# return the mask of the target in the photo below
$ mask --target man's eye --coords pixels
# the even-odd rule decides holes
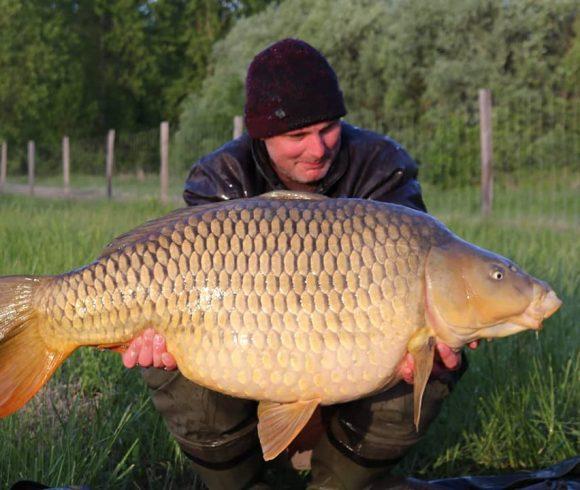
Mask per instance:
[[[333,130],[337,127],[338,123],[339,122],[337,122],[323,129],[322,133],[327,133]]]

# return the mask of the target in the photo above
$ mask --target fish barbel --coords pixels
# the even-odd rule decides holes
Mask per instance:
[[[408,351],[415,359],[415,424],[419,423],[421,397],[432,368],[435,342],[442,341],[454,349],[479,338],[501,337],[529,329],[540,329],[543,320],[560,308],[560,300],[546,283],[533,278],[508,260],[461,240],[432,216],[398,205],[358,199],[331,199],[308,193],[275,192],[267,195],[182,209],[147,223],[113,241],[93,264],[56,276],[11,276],[0,278],[0,416],[7,416],[22,407],[42,386],[62,362],[79,346],[121,347],[150,326],[164,336],[182,374],[196,383],[232,396],[259,400],[258,429],[265,459],[271,459],[283,451],[304,426],[317,406],[354,400],[398,382],[397,368]]]

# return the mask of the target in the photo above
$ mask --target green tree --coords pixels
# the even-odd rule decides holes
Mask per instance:
[[[576,9],[574,2],[469,0],[412,0],[387,2],[383,0],[321,0],[314,3],[307,0],[287,0],[250,17],[238,21],[226,37],[215,45],[210,63],[211,69],[199,90],[186,101],[180,120],[180,132],[176,138],[176,158],[186,167],[206,148],[203,141],[196,143],[202,126],[226,127],[234,114],[241,114],[243,107],[243,83],[248,64],[255,54],[272,42],[289,36],[302,38],[322,51],[336,70],[345,95],[350,122],[390,134],[412,148],[414,155],[434,169],[438,166],[463,181],[470,178],[465,169],[465,159],[477,159],[477,148],[471,141],[477,134],[477,89],[485,87],[492,89],[498,122],[504,125],[523,125],[533,139],[540,138],[551,131],[556,123],[547,114],[564,109],[565,97],[577,83],[573,52]],[[518,150],[516,140],[505,138],[505,144],[496,148],[500,159],[507,167],[539,160],[531,153],[527,156]],[[457,158],[445,159],[440,142],[450,142],[449,151],[456,151]],[[536,118],[530,118],[530,112],[540,111]],[[222,142],[228,136],[224,129]]]
[[[87,99],[94,101],[98,108],[98,117],[93,123],[93,132],[101,133],[108,128],[126,129],[132,130],[158,123],[159,119],[153,116],[155,111],[149,110],[145,101],[149,95],[147,89],[156,76],[155,60],[150,47],[151,40],[148,31],[149,24],[148,11],[142,7],[144,2],[137,0],[94,0],[90,2],[78,2],[74,23],[74,30],[81,39],[79,55],[83,60],[84,88]]]
[[[78,125],[86,118],[94,115],[93,107],[84,105],[81,61],[73,54],[79,43],[79,38],[68,30],[70,15],[67,2],[50,2],[35,4],[30,2],[13,0],[0,0],[0,106],[0,136],[10,141],[20,141],[28,139],[49,140]]]
[[[203,81],[207,74],[208,65],[213,45],[227,33],[237,19],[252,15],[266,7],[272,0],[221,1],[211,0],[159,0],[150,4],[151,12],[151,32],[153,50],[156,57],[156,65],[164,82],[157,87],[156,94],[159,98],[160,106],[158,110],[166,119],[177,121],[179,108],[186,96],[199,90]]]
[[[165,83],[156,88],[160,103],[159,111],[169,120],[176,120],[178,107],[187,94],[198,90],[206,73],[206,68],[213,44],[224,35],[231,24],[233,17],[230,11],[214,0],[184,0],[180,1],[160,0],[151,6],[154,19],[152,26],[152,36],[155,40],[154,49],[157,60],[157,66]]]
[[[239,20],[226,37],[214,46],[208,75],[197,93],[192,94],[184,103],[180,119],[180,130],[176,136],[174,158],[182,166],[188,167],[195,158],[223,143],[231,135],[232,117],[243,112],[244,90],[244,80],[248,65],[255,54],[277,40],[286,37],[298,37],[314,44],[327,56],[340,75],[343,88],[350,85],[349,75],[355,76],[356,66],[352,60],[357,58],[357,50],[371,31],[376,18],[386,9],[386,3],[368,0],[355,2],[348,0],[322,0],[314,3],[308,0],[294,0],[271,5],[256,15]],[[211,128],[214,135],[210,144],[203,136],[206,128]],[[347,105],[352,108],[351,91],[345,90]],[[351,56],[345,57],[345,50]]]
[[[157,0],[56,0],[49,2],[26,2],[22,0],[0,0],[0,105],[1,109],[0,136],[20,142],[30,137],[38,141],[57,139],[64,133],[72,135],[101,135],[110,127],[125,132],[154,127],[163,119],[176,120],[179,104],[186,95],[198,89],[207,72],[208,58],[214,43],[223,36],[238,18],[253,14],[267,5],[272,0]]]

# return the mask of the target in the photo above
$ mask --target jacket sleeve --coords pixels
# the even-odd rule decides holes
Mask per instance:
[[[410,177],[404,169],[396,172],[392,179],[393,182],[389,189],[379,194],[375,199],[381,201],[392,202],[404,205],[411,208],[426,212],[427,210],[422,195],[420,185],[416,177]]]
[[[213,153],[201,159],[193,165],[186,180],[183,195],[186,204],[190,206],[245,197],[247,193],[243,181],[244,173],[240,167],[240,162],[231,154],[223,151]]]
[[[360,197],[399,204],[418,210],[427,211],[422,197],[420,184],[417,179],[418,173],[418,166],[404,149],[392,140],[388,140],[388,144],[383,144],[376,147],[370,152],[361,167],[360,179],[361,187],[356,193]]]

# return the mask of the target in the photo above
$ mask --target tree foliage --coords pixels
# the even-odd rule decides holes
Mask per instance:
[[[67,32],[67,12],[63,9],[56,15],[48,4],[43,3],[33,6],[31,2],[11,0],[0,0],[0,84],[0,136],[8,139],[19,137],[23,139],[46,137],[53,129],[60,130],[69,125],[73,126],[92,109],[83,106],[82,84],[79,79],[81,70],[80,61],[73,56],[73,52],[78,46],[78,38],[73,34]],[[52,22],[45,22],[50,15]]]
[[[162,119],[177,120],[178,108],[184,96],[198,89],[206,74],[208,58],[214,43],[230,29],[236,19],[255,13],[273,0],[235,0],[56,0],[49,2],[30,2],[23,0],[0,0],[0,138],[21,142],[29,137],[39,141],[48,141],[66,134],[78,136],[101,134],[109,128],[128,131],[157,126]]]
[[[300,37],[324,52],[339,75],[351,122],[390,134],[404,143],[420,161],[433,164],[426,167],[429,179],[438,180],[445,175],[467,180],[471,178],[465,160],[477,160],[477,90],[482,87],[491,88],[494,100],[494,131],[524,131],[527,143],[505,137],[495,148],[495,157],[507,170],[523,164],[538,164],[547,157],[569,162],[577,147],[579,127],[577,105],[580,58],[580,23],[575,2],[540,0],[314,0],[54,0],[50,2],[0,1],[0,138],[23,145],[25,140],[54,141],[66,133],[73,137],[103,135],[109,127],[124,132],[156,127],[162,118],[181,125],[172,156],[184,167],[231,136],[232,117],[243,112],[245,72],[254,54],[283,37]]]
[[[312,44],[325,54],[337,72],[345,96],[351,122],[391,134],[414,148],[422,161],[439,161],[439,170],[468,180],[466,158],[477,158],[474,145],[466,143],[477,136],[477,90],[484,87],[492,89],[497,116],[504,124],[523,124],[534,141],[549,134],[555,126],[547,118],[529,114],[549,105],[565,112],[570,105],[567,101],[578,96],[578,25],[575,2],[468,0],[397,1],[371,0],[286,0],[255,15],[238,21],[226,37],[215,45],[211,59],[211,69],[200,91],[191,96],[184,105],[176,147],[178,159],[186,165],[199,153],[193,144],[195,132],[201,127],[231,124],[232,115],[243,113],[243,84],[247,68],[253,56],[268,45],[284,37],[298,37]],[[521,161],[535,157],[522,155],[515,141],[496,149],[501,161],[510,165],[517,151]],[[456,148],[454,161],[445,160],[445,147]],[[561,131],[550,140],[561,141]],[[436,171],[430,178],[438,178]],[[416,140],[419,133],[424,139]]]

